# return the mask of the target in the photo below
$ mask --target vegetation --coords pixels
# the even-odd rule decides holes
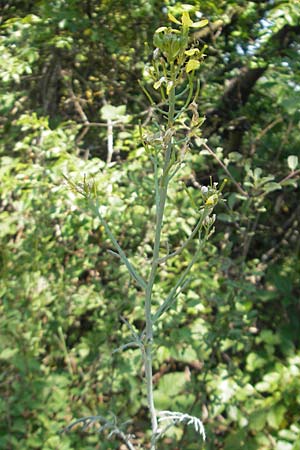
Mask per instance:
[[[156,411],[179,411],[202,420],[207,436],[205,443],[191,426],[170,427],[156,446],[163,449],[294,450],[300,449],[299,252],[299,96],[299,54],[300,8],[298,0],[276,1],[194,1],[190,5],[168,1],[43,1],[37,2],[5,2],[1,15],[0,68],[1,244],[0,328],[1,400],[0,448],[6,449],[123,449],[122,436],[135,435],[129,440],[135,448],[150,448],[149,417],[144,377],[153,382]],[[145,331],[144,292],[115,253],[109,230],[116,237],[130,264],[148,283],[155,239],[155,184],[164,179],[161,149],[169,138],[183,141],[177,148],[191,147],[183,156],[178,150],[171,164],[180,166],[169,186],[162,227],[160,259],[183,246],[203,212],[216,213],[215,230],[194,261],[196,244],[184,246],[179,256],[163,261],[151,287],[152,314],[159,311],[175,285],[179,288],[162,319],[156,321],[153,348],[153,379],[140,359],[140,348],[126,345]],[[168,12],[174,23],[190,16],[203,25],[193,28],[189,45],[195,49],[182,64],[192,87],[200,83],[199,98],[177,99],[183,119],[173,123],[170,97],[179,90],[151,71],[152,37],[156,30],[168,22]],[[110,424],[98,434],[99,425],[62,434],[58,432],[79,417],[101,416]],[[170,56],[159,40],[167,33],[164,29],[155,34],[154,45],[162,51],[157,69],[171,75]],[[228,179],[219,202],[219,192],[224,178]],[[187,267],[190,282],[182,284]]]

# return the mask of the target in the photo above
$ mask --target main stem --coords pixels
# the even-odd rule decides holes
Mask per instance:
[[[147,400],[151,418],[152,432],[153,436],[155,436],[158,427],[153,395],[152,366],[152,353],[153,331],[153,326],[151,310],[152,296],[153,288],[159,260],[159,253],[161,238],[161,234],[164,212],[167,194],[168,180],[166,177],[165,182],[160,188],[159,193],[159,201],[158,210],[156,214],[156,225],[153,257],[149,279],[147,284],[145,302],[146,332],[144,348],[144,358],[145,374],[147,389]],[[151,445],[151,450],[155,450],[156,446],[154,441]]]
[[[146,332],[143,353],[147,393],[147,398],[148,406],[151,418],[152,434],[151,445],[150,450],[156,450],[156,442],[155,437],[158,430],[158,424],[156,411],[154,402],[153,389],[152,357],[153,337],[153,323],[151,311],[152,298],[153,288],[159,262],[159,254],[161,239],[163,221],[169,180],[168,174],[170,169],[170,163],[172,151],[172,143],[170,142],[167,147],[164,159],[163,171],[160,180],[158,192],[158,203],[156,213],[155,236],[153,252],[153,258],[148,282],[146,287],[145,304]],[[175,100],[175,87],[173,87],[169,94],[168,128],[171,128],[174,122]],[[171,76],[174,80],[174,68],[171,66]]]

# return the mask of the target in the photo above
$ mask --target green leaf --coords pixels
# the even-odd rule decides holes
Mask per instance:
[[[255,432],[263,430],[263,429],[265,426],[267,419],[267,412],[265,411],[256,411],[250,415],[249,426],[251,430],[255,431]]]
[[[294,446],[293,444],[292,450],[300,450],[300,441],[296,442],[295,442]]]
[[[200,66],[200,62],[198,60],[190,59],[187,64],[186,68],[186,72],[188,73],[194,70],[197,70]]]
[[[266,363],[266,359],[263,357],[257,354],[258,353],[251,352],[247,357],[247,370],[251,372],[257,369],[264,367],[264,366]]]
[[[280,184],[275,182],[270,182],[266,184],[265,184],[263,188],[266,193],[272,192],[276,190],[281,190],[282,188]]]
[[[186,383],[185,375],[184,372],[174,372],[169,374],[165,374],[159,381],[157,388],[154,393],[154,397],[160,408],[165,409],[171,405],[175,405]]]
[[[103,119],[108,120],[115,120],[120,119],[125,116],[126,108],[126,106],[124,105],[118,106],[116,107],[112,105],[108,104],[106,105],[104,105],[101,109],[101,115]]]
[[[218,215],[218,219],[222,221],[223,222],[231,223],[234,222],[234,218],[233,215],[230,215],[225,213],[221,213]]]
[[[290,443],[286,441],[280,440],[277,442],[276,449],[277,450],[294,450],[294,448],[293,444]]]
[[[230,152],[228,155],[229,160],[233,162],[241,161],[240,160],[244,157],[243,156],[241,153],[237,152],[233,151],[235,152]]]
[[[18,354],[18,349],[6,348],[8,349],[3,350],[0,354],[0,359],[4,360],[8,360],[12,358],[17,352]]]
[[[291,171],[293,171],[297,168],[298,164],[298,157],[295,155],[290,155],[287,160],[288,166],[289,167]]]
[[[229,433],[225,440],[225,445],[224,450],[234,450],[241,449],[243,445],[245,437],[246,432],[244,429],[240,430],[236,432]]]
[[[180,372],[176,372],[168,374],[167,374],[162,377],[159,383],[158,388],[159,391],[162,391],[170,396],[175,396],[179,394],[186,382],[185,378],[184,373]]]
[[[267,415],[267,419],[269,426],[275,429],[279,428],[282,421],[286,412],[286,407],[283,405],[275,405],[268,413]]]

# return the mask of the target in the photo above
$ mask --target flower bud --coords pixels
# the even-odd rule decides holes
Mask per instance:
[[[154,36],[153,42],[156,47],[161,50],[165,57],[167,58],[168,62],[173,62],[177,58],[180,53],[185,51],[188,42],[187,37],[170,28],[167,29],[164,27],[157,30]]]

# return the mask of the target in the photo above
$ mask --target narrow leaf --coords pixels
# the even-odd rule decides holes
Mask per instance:
[[[207,19],[203,19],[203,20],[197,22],[193,22],[191,26],[190,24],[191,27],[196,28],[201,28],[205,27],[208,23],[208,20]]]

